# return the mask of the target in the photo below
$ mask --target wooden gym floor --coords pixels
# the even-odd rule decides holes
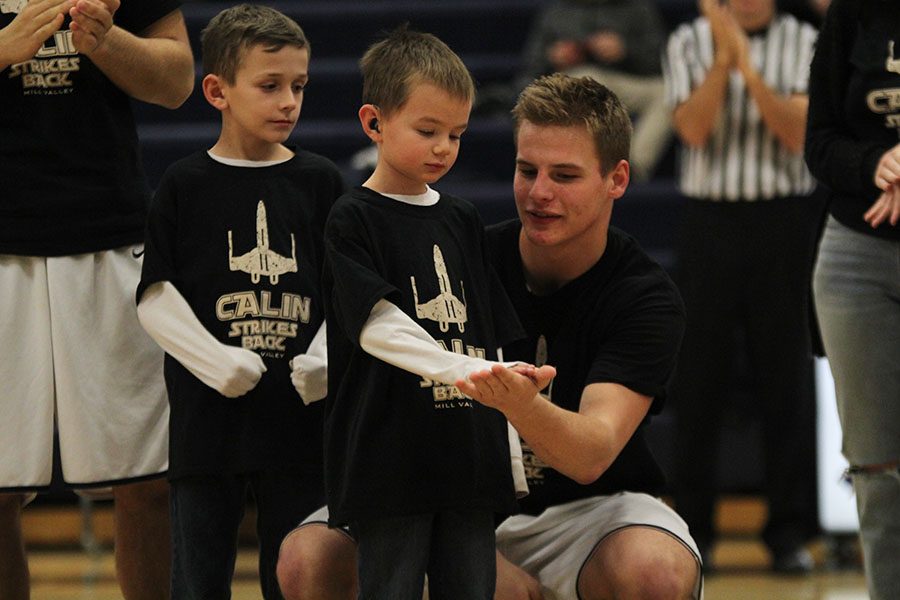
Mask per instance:
[[[765,503],[754,497],[727,497],[720,502],[717,518],[721,539],[714,550],[715,572],[706,578],[705,600],[868,600],[863,575],[858,566],[834,568],[826,539],[814,541],[809,547],[817,561],[817,569],[809,576],[779,576],[768,572],[769,556],[757,535],[765,519]],[[23,526],[29,551],[33,600],[115,600],[122,599],[115,580],[113,556],[111,552],[112,516],[109,503],[94,503],[87,528],[79,507],[28,507],[23,514]],[[242,536],[249,541],[239,554],[233,584],[233,600],[248,600],[261,598],[256,577],[256,554],[252,546],[252,518],[247,517]],[[89,538],[85,542],[91,550],[85,550],[79,540],[86,532]]]

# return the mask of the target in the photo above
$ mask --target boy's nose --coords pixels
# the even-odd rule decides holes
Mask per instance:
[[[290,89],[287,92],[283,94],[280,100],[280,104],[284,110],[292,110],[298,105],[299,101],[298,97]]]
[[[447,154],[450,150],[450,144],[448,139],[444,138],[437,140],[432,151],[436,154],[441,155]]]

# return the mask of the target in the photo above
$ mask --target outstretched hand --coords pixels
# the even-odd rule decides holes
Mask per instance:
[[[556,369],[551,366],[534,367],[529,365],[521,365],[510,368],[495,364],[491,369],[470,373],[466,380],[458,380],[455,384],[462,392],[483,404],[497,409],[506,414],[508,410],[514,410],[533,400],[539,391],[545,388],[556,375]]]

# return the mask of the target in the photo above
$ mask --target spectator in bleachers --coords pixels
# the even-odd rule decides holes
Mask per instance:
[[[808,69],[817,32],[813,27],[776,11],[775,0],[700,0],[702,16],[678,28],[669,39],[664,69],[674,126],[681,141],[679,184],[687,198],[679,256],[679,280],[687,311],[687,330],[677,371],[673,399],[677,417],[674,489],[676,505],[709,561],[715,533],[713,523],[719,438],[727,399],[735,383],[736,332],[743,333],[757,402],[762,416],[765,492],[769,510],[763,537],[772,554],[775,571],[806,572],[814,565],[804,543],[816,532],[814,412],[812,406],[808,294],[813,248],[822,209],[812,195],[815,183],[804,165],[802,154],[806,116]]]
[[[900,77],[900,4],[890,0],[834,0],[821,31],[810,73],[810,107],[805,149],[807,163],[815,177],[829,188],[830,207],[814,273],[814,296],[826,351],[834,377],[842,434],[842,451],[850,465],[849,473],[855,493],[868,591],[872,600],[892,600],[900,597],[900,449],[900,281],[896,262],[900,248],[900,104],[898,100]]]
[[[0,177],[4,187],[0,204],[0,358],[0,413],[0,599],[17,600],[29,597],[29,576],[20,523],[21,508],[31,492],[45,490],[51,481],[55,427],[58,432],[64,484],[72,488],[112,488],[116,524],[115,545],[117,576],[125,598],[167,599],[170,556],[167,483],[162,478],[168,466],[167,403],[162,374],[163,353],[141,329],[131,300],[140,274],[144,222],[148,192],[140,160],[130,97],[175,109],[188,97],[193,85],[193,61],[179,0],[134,1],[104,0],[6,0],[0,3]]]
[[[519,91],[538,76],[559,71],[574,76],[590,76],[612,89],[636,118],[631,151],[631,171],[633,180],[645,180],[652,175],[672,136],[669,110],[665,102],[664,85],[661,73],[660,54],[666,35],[666,29],[653,0],[556,0],[547,5],[538,13],[527,39],[522,58],[522,71],[515,84]]]

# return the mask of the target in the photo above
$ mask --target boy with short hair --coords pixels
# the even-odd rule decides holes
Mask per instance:
[[[308,77],[309,43],[298,24],[271,8],[244,4],[221,11],[202,32],[205,98],[221,112],[222,128],[215,146],[177,161],[164,175],[149,215],[142,279],[137,291],[139,317],[145,328],[166,352],[165,372],[171,407],[170,448],[171,513],[174,554],[172,581],[173,598],[229,598],[238,531],[249,487],[256,499],[261,581],[264,598],[281,598],[274,574],[279,544],[287,532],[322,501],[322,405],[299,403],[291,386],[290,358],[306,351],[324,319],[319,277],[323,258],[323,231],[327,212],[344,187],[335,165],[323,157],[284,145],[298,118]]]
[[[360,598],[421,598],[424,576],[427,571],[431,599],[492,599],[495,579],[494,515],[516,510],[506,422],[502,415],[463,396],[453,381],[490,364],[498,347],[520,335],[519,323],[485,256],[483,224],[472,204],[429,188],[455,164],[461,137],[467,126],[474,93],[473,79],[459,57],[436,37],[402,27],[368,49],[360,62],[364,83],[359,119],[365,132],[378,148],[378,165],[366,182],[337,201],[326,224],[326,258],[323,278],[328,326],[329,382],[333,383],[326,406],[325,468],[331,527],[347,525],[358,542]]]

